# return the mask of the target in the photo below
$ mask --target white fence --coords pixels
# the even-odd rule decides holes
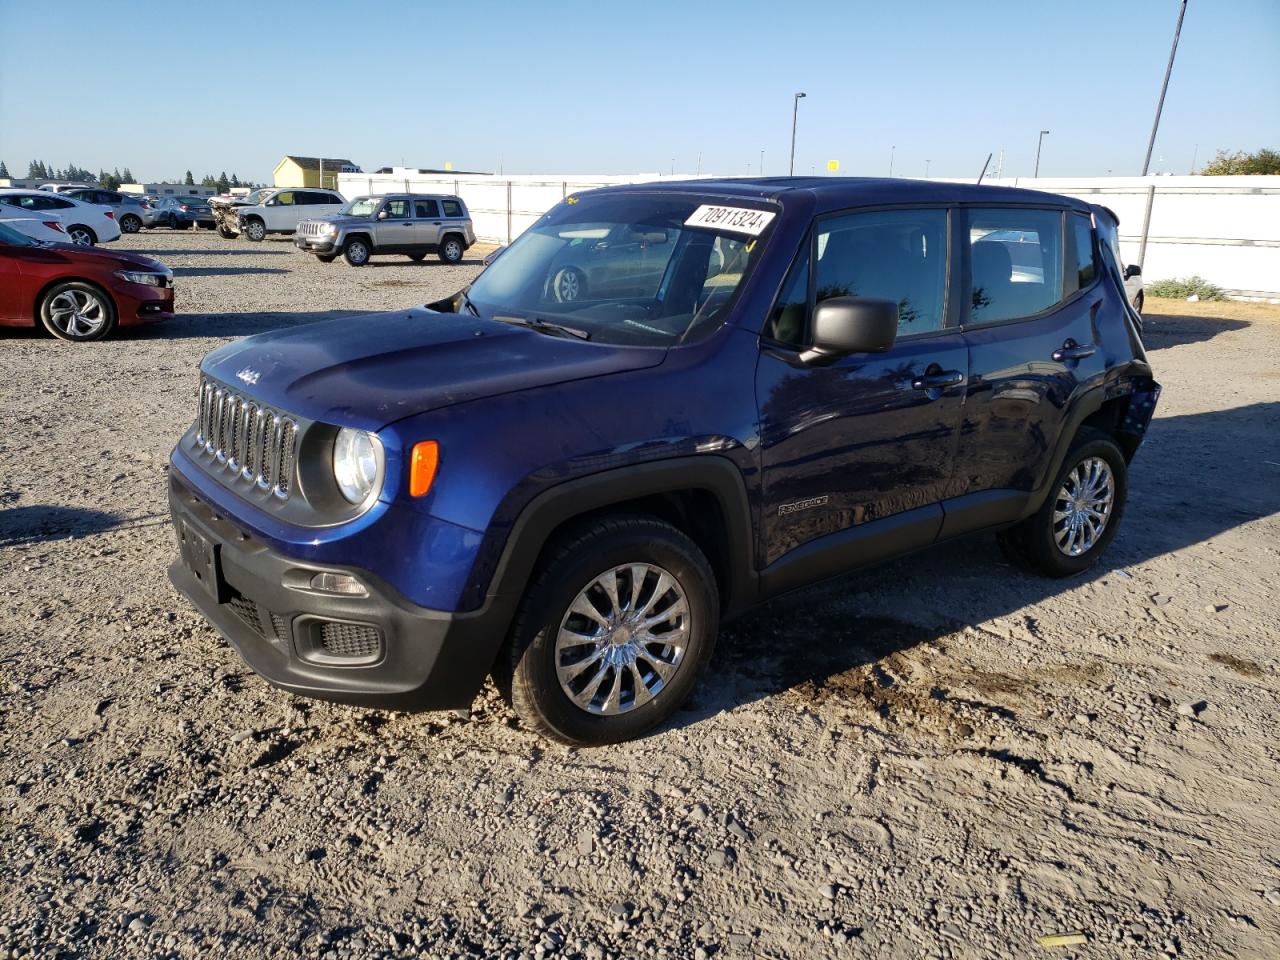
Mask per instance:
[[[1067,195],[1110,207],[1120,218],[1122,251],[1128,263],[1141,263],[1146,281],[1197,274],[1236,295],[1280,299],[1280,177],[1242,177],[1158,176],[1145,178],[1058,178],[986,180],[989,184],[1039,189]],[[568,194],[614,184],[689,178],[647,174],[589,177],[438,175],[399,170],[390,174],[342,174],[338,188],[348,198],[394,192],[453,193],[462,197],[471,212],[479,239],[507,244]]]

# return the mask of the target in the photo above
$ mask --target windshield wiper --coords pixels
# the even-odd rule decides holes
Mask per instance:
[[[524,317],[501,315],[494,315],[492,319],[503,322],[521,325],[551,335],[565,335],[584,340],[589,340],[591,335],[588,331],[564,325],[535,316]]]

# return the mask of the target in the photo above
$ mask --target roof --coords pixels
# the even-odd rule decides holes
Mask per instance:
[[[1045,191],[935,180],[916,180],[901,178],[871,178],[802,176],[711,179],[639,183],[612,188],[617,190],[642,192],[657,189],[784,202],[789,198],[807,197],[812,199],[815,213],[861,206],[903,203],[1052,203],[1084,210],[1089,208],[1083,201]]]
[[[302,169],[319,171],[322,163],[325,169],[336,170],[344,166],[356,166],[350,159],[305,157],[288,155],[282,158],[281,164],[287,160],[292,161]]]

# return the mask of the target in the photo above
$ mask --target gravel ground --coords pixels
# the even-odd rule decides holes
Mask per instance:
[[[191,420],[198,358],[227,339],[334,315],[417,304],[454,291],[478,268],[390,259],[360,270],[316,263],[280,240],[260,244],[160,230],[115,244],[155,254],[176,269],[180,320],[98,344],[68,345],[32,334],[0,334],[0,778],[0,956],[667,958],[1280,956],[1280,691],[1276,581],[1280,565],[1280,325],[1273,311],[1151,317],[1148,342],[1166,394],[1132,472],[1130,509],[1103,565],[1065,583],[1036,579],[1005,565],[991,537],[976,538],[798,594],[729,625],[697,699],[668,726],[636,744],[580,752],[525,734],[491,690],[467,717],[370,712],[290,698],[261,682],[168,585],[164,569],[175,551],[164,496],[167,451]],[[1042,950],[1037,937],[1077,931],[1088,943]]]

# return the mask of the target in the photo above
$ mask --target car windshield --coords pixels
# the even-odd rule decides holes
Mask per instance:
[[[689,341],[710,332],[725,319],[745,276],[758,260],[776,211],[763,203],[683,194],[609,193],[569,198],[554,208],[508,247],[480,276],[466,294],[470,308],[486,317],[525,323],[547,321],[585,333],[592,341],[626,345],[663,346]]]
[[[266,189],[260,188],[252,191],[243,197],[243,201],[249,205],[256,205],[262,202],[263,197],[267,193]]]
[[[27,247],[37,245],[35,241],[23,234],[3,223],[0,223],[0,244],[14,246]]]
[[[369,197],[360,197],[355,199],[345,206],[340,212],[344,215],[359,217],[371,217],[381,198]]]

